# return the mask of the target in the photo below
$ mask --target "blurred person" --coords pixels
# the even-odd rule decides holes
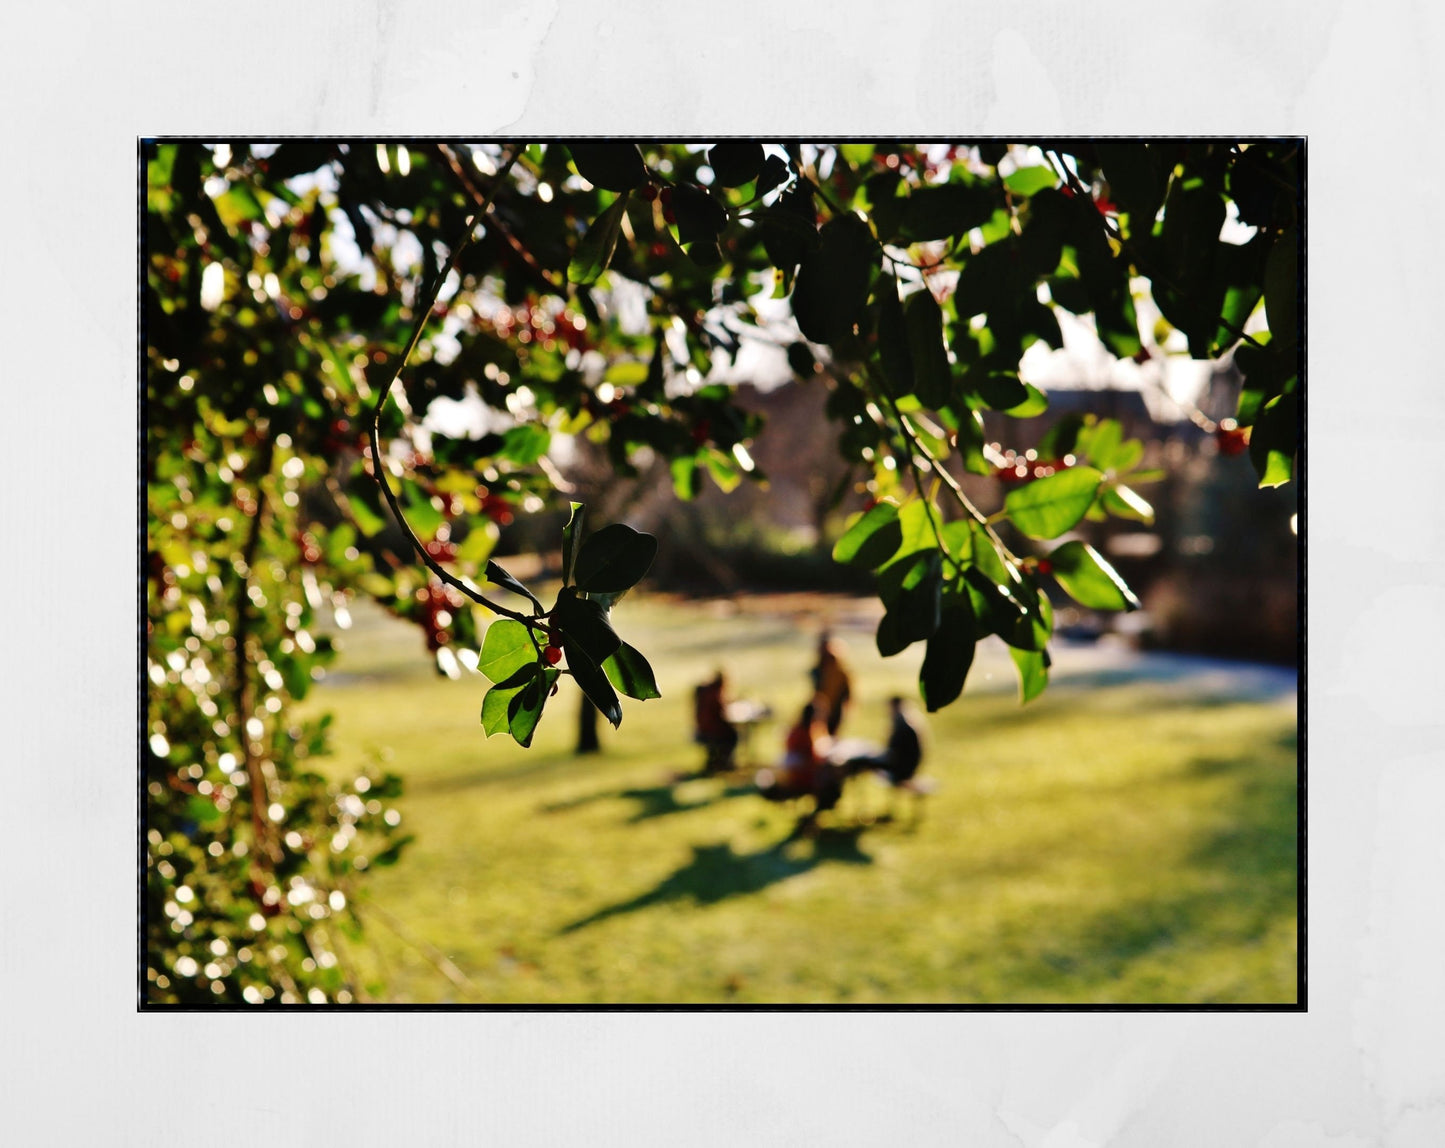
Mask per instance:
[[[694,694],[695,741],[705,747],[707,755],[703,772],[722,772],[732,769],[739,736],[737,728],[727,717],[726,680],[723,672],[719,669],[712,679],[696,687]]]
[[[851,698],[851,679],[837,645],[826,631],[820,635],[818,647],[818,662],[809,673],[815,690],[815,704],[829,736],[836,736],[846,708]]]

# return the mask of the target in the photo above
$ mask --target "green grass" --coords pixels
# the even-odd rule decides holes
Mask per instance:
[[[1286,700],[1254,701],[1183,678],[1157,683],[1118,673],[1061,679],[1029,707],[1019,708],[1006,655],[982,649],[963,699],[929,719],[924,773],[940,781],[920,820],[871,821],[891,798],[871,777],[858,780],[817,839],[790,839],[797,811],[761,800],[743,775],[672,782],[670,774],[696,769],[701,753],[690,742],[690,686],[721,665],[737,693],[769,701],[778,716],[755,740],[759,759],[776,756],[784,724],[807,697],[806,672],[826,604],[793,616],[726,615],[725,607],[626,601],[614,614],[623,635],[653,660],[665,698],[626,706],[621,731],[604,730],[604,755],[572,757],[577,695],[565,681],[529,751],[483,735],[477,720],[486,682],[473,674],[455,682],[434,675],[415,630],[362,613],[330,680],[317,689],[307,707],[336,713],[334,771],[353,769],[380,756],[406,780],[402,826],[417,836],[398,864],[367,879],[368,947],[352,953],[365,983],[385,982],[384,1000],[538,1003],[1204,1002],[1293,1003],[1296,999],[1296,711]],[[879,660],[866,630],[844,630],[859,700],[842,733],[882,739],[889,693],[915,694],[918,651]],[[443,953],[466,980],[458,986],[436,967]]]

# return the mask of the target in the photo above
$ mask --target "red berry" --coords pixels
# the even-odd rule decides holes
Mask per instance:
[[[1040,559],[1037,563],[1037,572],[1042,575],[1046,575],[1051,574],[1053,569],[1051,561],[1047,559]]]
[[[654,200],[658,197],[658,188],[652,184],[647,184],[638,193],[643,200],[650,202]]]
[[[676,214],[669,208],[663,210],[664,221],[669,224],[675,224],[677,221]]]
[[[1220,453],[1229,456],[1235,456],[1245,451],[1248,445],[1248,437],[1245,430],[1235,427],[1228,428],[1221,426],[1216,432],[1216,439]]]
[[[667,256],[668,252],[668,247],[663,242],[654,242],[650,247],[651,255],[655,258],[662,258]]]
[[[550,665],[555,665],[562,659],[562,651],[558,647],[549,644],[543,651],[543,659]]]
[[[660,193],[660,197],[661,201],[664,206],[670,205],[672,201],[672,192],[671,188],[663,188]]]
[[[710,435],[711,429],[710,419],[705,418],[700,420],[692,430],[691,435],[694,442],[700,445],[707,441]]]

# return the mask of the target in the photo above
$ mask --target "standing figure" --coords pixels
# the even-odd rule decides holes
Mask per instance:
[[[836,646],[825,631],[820,637],[818,648],[818,662],[810,672],[815,692],[815,704],[829,736],[836,736],[846,707],[851,698],[851,681],[846,667]]]
[[[739,738],[738,729],[726,718],[725,697],[726,680],[720,669],[712,679],[696,687],[694,695],[695,709],[695,727],[694,740],[705,747],[707,756],[704,767],[704,772],[722,772],[733,768],[733,757]]]

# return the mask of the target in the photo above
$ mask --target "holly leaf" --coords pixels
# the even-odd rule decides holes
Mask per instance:
[[[714,173],[716,184],[730,188],[739,187],[754,180],[762,171],[766,156],[761,144],[754,141],[735,141],[715,144],[708,152],[708,163]]]
[[[641,701],[661,697],[652,669],[643,655],[624,641],[615,652],[603,661],[602,668],[609,682],[625,695]]]
[[[908,350],[913,369],[913,391],[924,406],[936,409],[946,405],[951,397],[952,383],[951,369],[943,339],[943,321],[941,308],[930,290],[925,289],[913,293],[902,303]]]
[[[953,595],[949,604],[943,609],[938,630],[928,641],[920,675],[920,691],[928,712],[934,712],[955,700],[961,693],[974,656],[976,640],[974,617],[966,595]]]
[[[497,619],[487,627],[476,668],[494,683],[501,683],[509,679],[526,664],[535,664],[537,655],[536,647],[525,624],[511,619]]]
[[[620,646],[621,640],[611,626],[608,608],[597,601],[579,597],[576,588],[568,587],[559,593],[553,616],[557,627],[570,642],[584,652],[594,664],[599,665]]]
[[[594,283],[611,262],[621,231],[621,224],[629,196],[625,194],[619,196],[610,206],[595,218],[579,243],[568,266],[568,281],[582,285]]]
[[[877,341],[880,365],[893,397],[900,398],[914,392],[914,369],[909,347],[908,329],[905,323],[903,307],[898,294],[896,278],[892,274],[880,277],[876,296],[878,307]]]
[[[1117,516],[1152,524],[1155,517],[1153,507],[1130,487],[1122,484],[1103,486],[1100,491],[1100,502],[1106,510]]]
[[[1081,605],[1092,609],[1132,611],[1139,608],[1140,602],[1124,581],[1110,564],[1090,546],[1078,541],[1070,541],[1055,549],[1049,556],[1053,575],[1066,592]]]
[[[527,598],[535,604],[539,612],[544,609],[539,599],[519,581],[502,567],[494,561],[488,560],[485,570],[485,579],[489,582],[501,586],[514,593]]]
[[[657,553],[657,539],[652,535],[639,532],[624,524],[616,523],[603,528],[586,539],[577,554],[575,564],[575,584],[579,590],[589,593],[619,593],[633,587],[646,573]]]
[[[614,728],[619,727],[622,716],[620,701],[599,662],[574,636],[564,634],[562,647],[566,656],[568,668],[581,690],[593,703]]]
[[[1026,703],[1044,692],[1048,684],[1050,659],[1046,651],[1029,651],[1010,648],[1009,652],[1015,664],[1019,679],[1021,703]]]
[[[1103,477],[1103,473],[1090,467],[1074,467],[1035,481],[1026,486],[1010,491],[1005,500],[1005,507],[1009,518],[1020,531],[1031,538],[1044,539],[1054,538],[1075,526],[1088,512]]]
[[[819,230],[817,249],[802,255],[792,297],[793,313],[804,336],[815,343],[832,343],[848,333],[861,316],[868,299],[872,276],[878,264],[879,247],[867,224],[856,215],[845,214],[834,217]]]
[[[903,538],[898,509],[893,503],[885,501],[876,504],[851,525],[835,545],[832,556],[836,562],[868,569],[875,569],[883,564],[898,551]]]
[[[570,502],[570,518],[563,530],[562,555],[562,566],[563,586],[572,585],[576,538],[581,530],[585,513],[585,503]]]
[[[627,192],[648,182],[649,173],[639,149],[633,143],[572,143],[568,145],[576,171],[593,186],[616,192]]]

